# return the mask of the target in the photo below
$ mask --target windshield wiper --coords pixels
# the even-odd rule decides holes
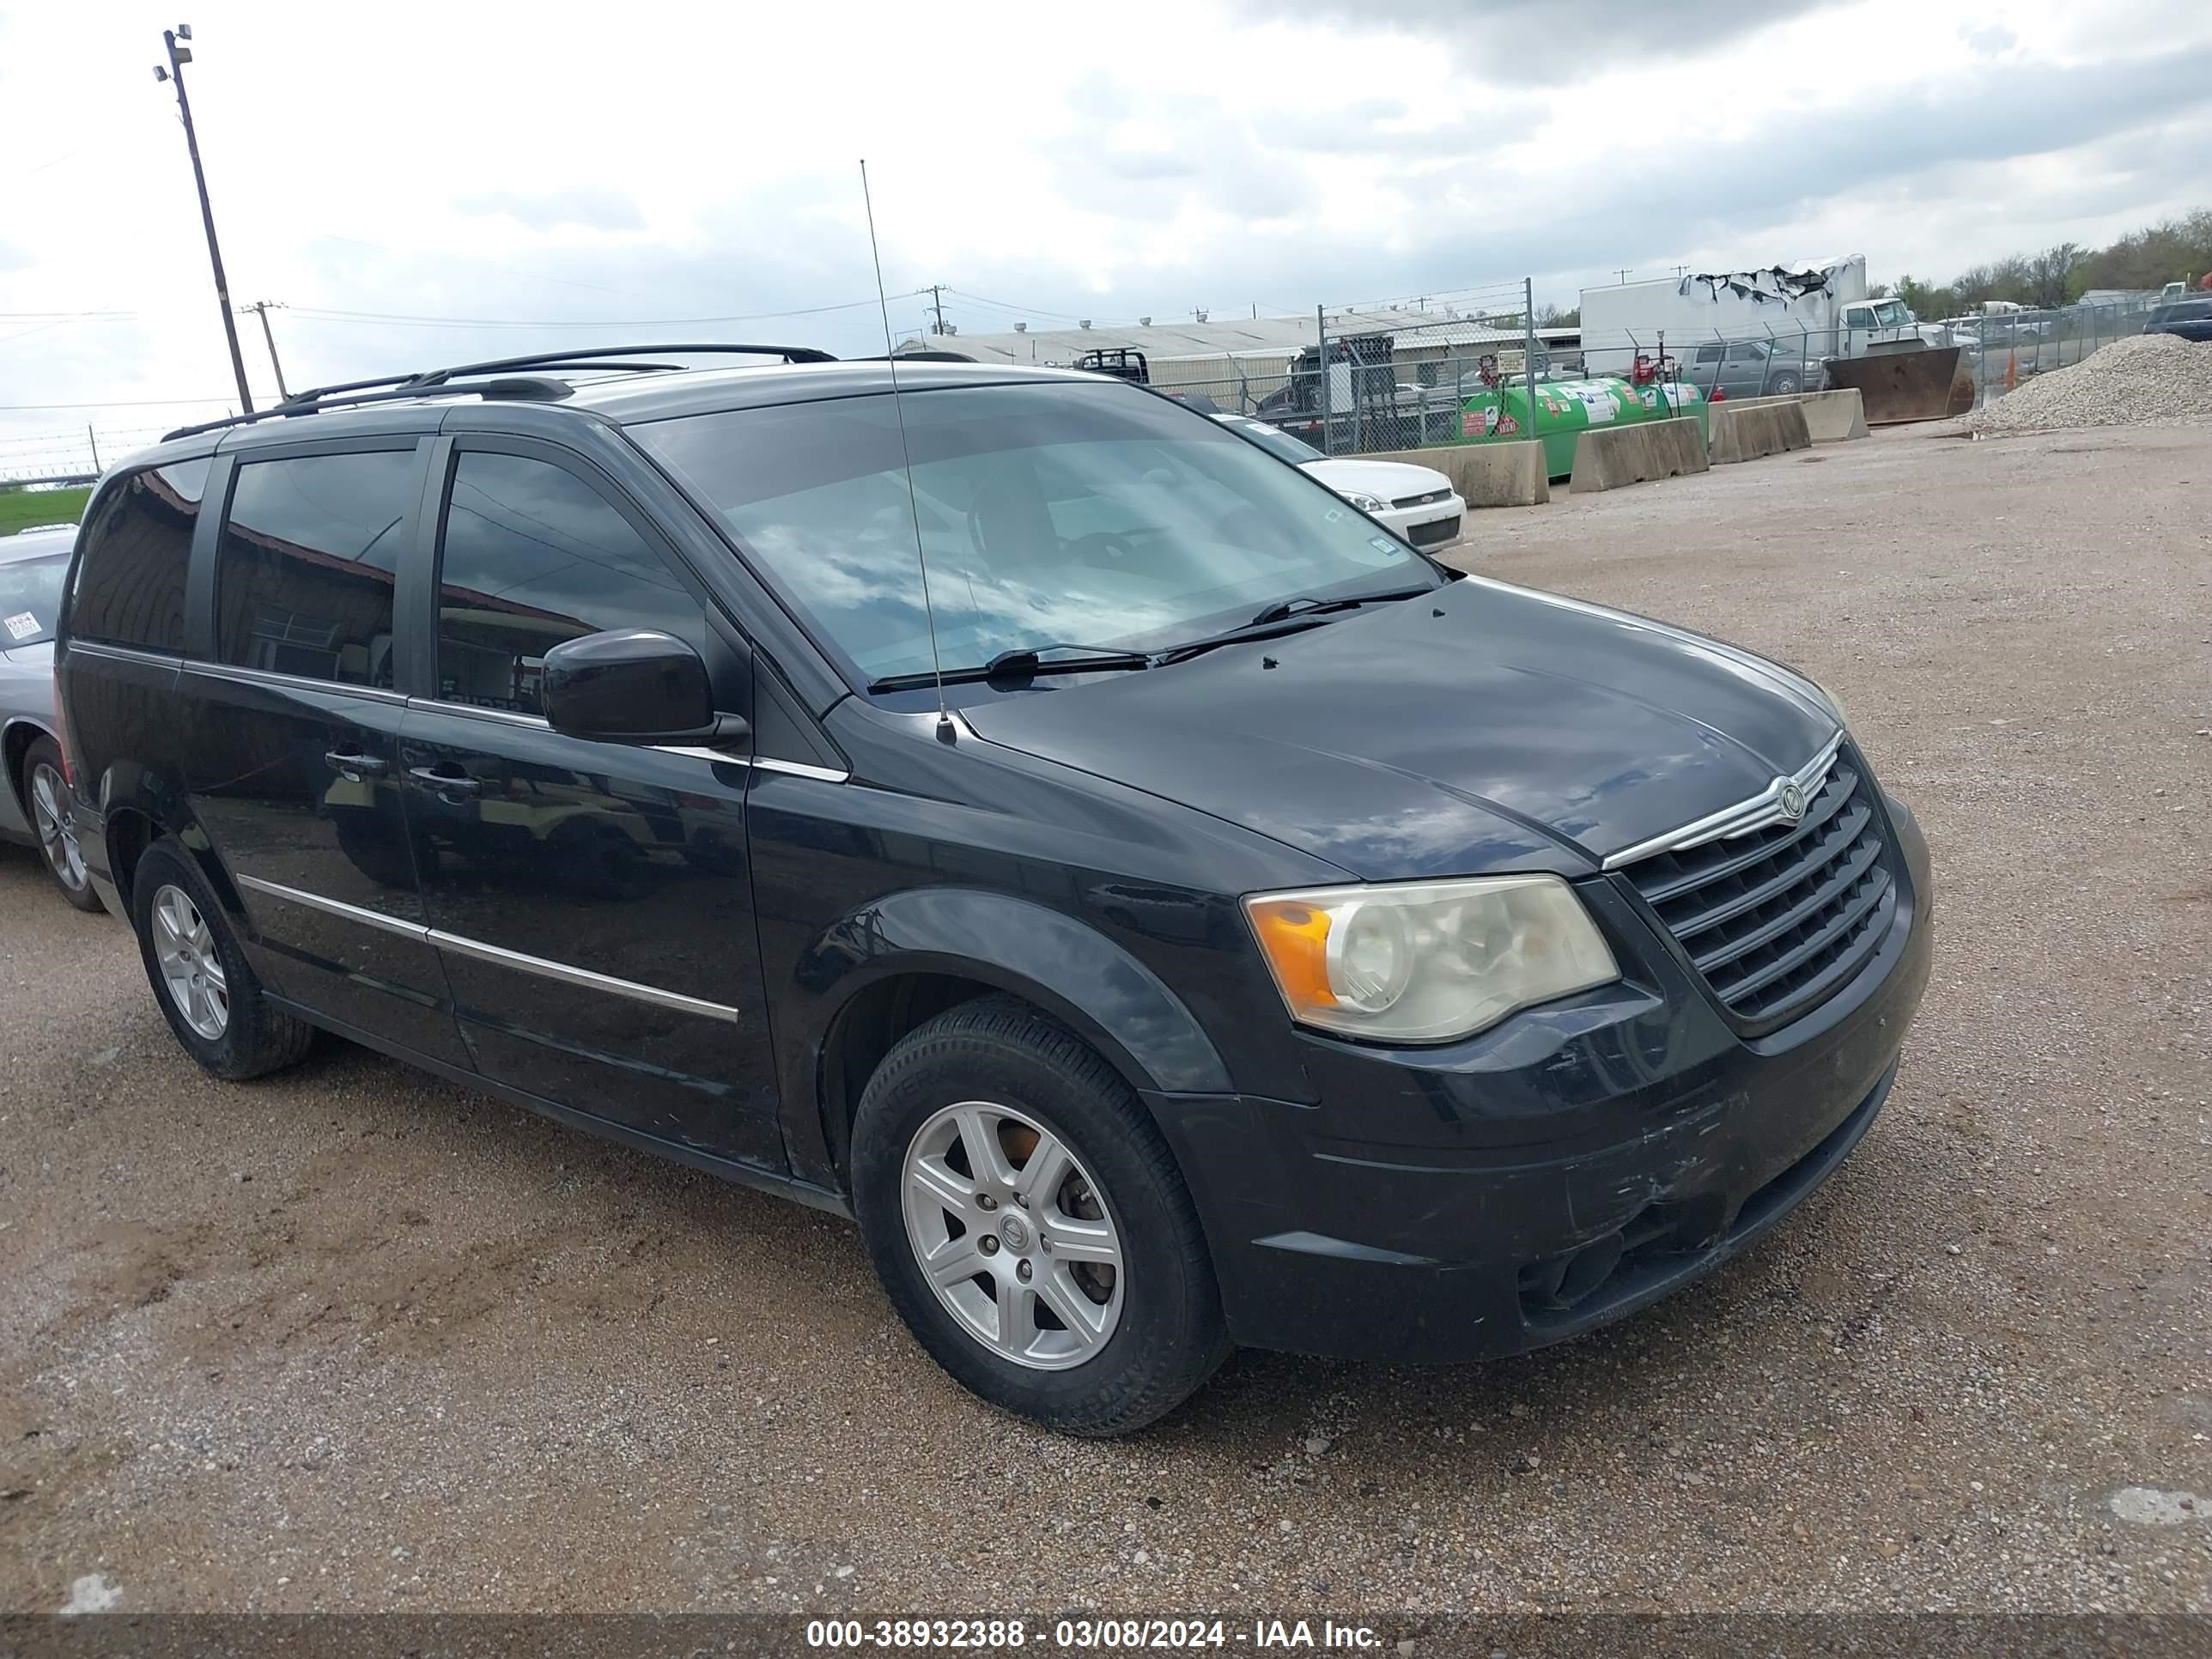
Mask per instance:
[[[1182,661],[1213,648],[1234,643],[1272,638],[1323,624],[1325,617],[1370,605],[1409,599],[1434,590],[1426,586],[1323,600],[1309,596],[1299,596],[1271,604],[1257,613],[1248,623],[1180,644],[1154,655],[1152,661],[1159,666]]]
[[[1058,643],[1002,651],[985,664],[945,669],[941,675],[927,671],[884,677],[871,682],[866,689],[871,694],[929,687],[940,682],[949,684],[990,682],[1023,683],[1042,675],[1146,669],[1152,666],[1156,659],[1144,653]],[[1076,653],[1066,656],[1050,654],[1064,652]]]
[[[1302,595],[1272,603],[1250,618],[1250,625],[1261,625],[1297,616],[1316,615],[1361,607],[1367,605],[1414,597],[1431,590],[1426,586],[1326,599]]]

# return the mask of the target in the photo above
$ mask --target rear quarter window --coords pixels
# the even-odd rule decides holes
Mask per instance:
[[[82,552],[69,608],[69,633],[75,637],[181,655],[185,636],[184,594],[191,541],[210,466],[202,458],[143,470],[111,485],[82,533]]]

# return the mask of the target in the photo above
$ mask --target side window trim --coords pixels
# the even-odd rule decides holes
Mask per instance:
[[[192,540],[187,544],[184,573],[185,597],[188,602],[192,562],[208,520],[216,479],[221,476],[219,459],[212,454],[198,454],[149,462],[114,474],[88,503],[70,556],[57,621],[58,635],[65,636],[72,646],[96,644],[136,659],[173,664],[189,653],[191,637],[188,627],[181,628],[178,649],[171,650],[154,644],[110,639],[100,634],[80,638],[82,623],[78,603],[87,573],[87,553],[102,538],[110,517],[122,511],[137,479],[173,467],[204,465],[208,468],[194,518]]]
[[[237,465],[235,455],[220,454],[214,457],[191,550],[186,577],[184,660],[189,665],[217,663],[217,648],[215,636],[216,568],[222,532],[228,518],[231,492]]]
[[[850,775],[838,750],[795,695],[769,690],[763,681],[782,684],[773,661],[745,633],[652,514],[592,459],[544,439],[516,434],[465,431],[443,438],[434,450],[423,502],[422,593],[410,605],[407,619],[423,641],[416,692],[410,700],[447,714],[546,728],[542,716],[446,701],[437,696],[438,597],[443,577],[445,526],[460,457],[469,452],[504,454],[553,465],[590,489],[628,523],[697,605],[708,629],[742,659],[750,659],[754,699],[774,696],[789,720],[803,727],[793,744],[804,752],[736,755],[714,751],[718,763],[841,781]],[[763,724],[756,720],[756,742],[772,738]]]
[[[186,588],[185,666],[227,672],[236,667],[243,678],[264,677],[270,684],[294,684],[342,692],[360,691],[378,694],[383,700],[404,700],[409,687],[398,677],[405,672],[404,604],[410,567],[418,562],[421,542],[421,497],[427,450],[437,441],[429,434],[386,433],[253,446],[216,454],[196,528]],[[394,684],[386,688],[226,664],[221,657],[219,569],[222,539],[228,529],[239,470],[243,465],[371,453],[408,454],[416,472],[416,488],[408,498],[410,523],[398,542],[394,564],[393,653]],[[209,510],[220,500],[220,511]]]
[[[616,480],[586,456],[558,444],[534,437],[507,434],[468,432],[439,439],[423,499],[423,592],[414,615],[421,618],[421,681],[414,700],[445,711],[467,713],[544,726],[541,716],[445,701],[439,695],[440,596],[444,577],[445,538],[453,488],[462,458],[468,453],[502,454],[550,465],[590,491],[628,525],[698,610],[708,629],[718,634],[740,659],[750,657],[753,648],[740,632],[731,626],[721,607],[649,513]]]

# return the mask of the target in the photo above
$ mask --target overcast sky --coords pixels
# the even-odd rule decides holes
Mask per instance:
[[[2067,239],[2088,243],[2212,199],[2212,6],[2197,0],[940,0],[939,4],[324,5],[198,0],[189,81],[234,301],[286,301],[273,319],[291,386],[562,344],[648,337],[769,338],[879,351],[855,159],[868,157],[895,330],[923,325],[922,284],[947,283],[946,317],[970,331],[1212,311],[1279,313],[1536,279],[1539,299],[1571,305],[1581,286],[1637,273],[1800,263],[1863,251],[1875,278],[1948,276],[1964,264]],[[173,14],[131,0],[76,6],[0,0],[0,473],[95,422],[110,447],[224,410],[233,393],[174,99],[149,73]],[[240,330],[256,398],[275,391],[257,323]]]

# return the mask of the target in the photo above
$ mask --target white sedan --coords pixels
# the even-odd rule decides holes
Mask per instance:
[[[1353,458],[1331,458],[1273,425],[1244,416],[1224,412],[1213,417],[1276,455],[1301,467],[1334,492],[1419,548],[1435,550],[1457,538],[1466,504],[1443,473],[1417,465]]]

